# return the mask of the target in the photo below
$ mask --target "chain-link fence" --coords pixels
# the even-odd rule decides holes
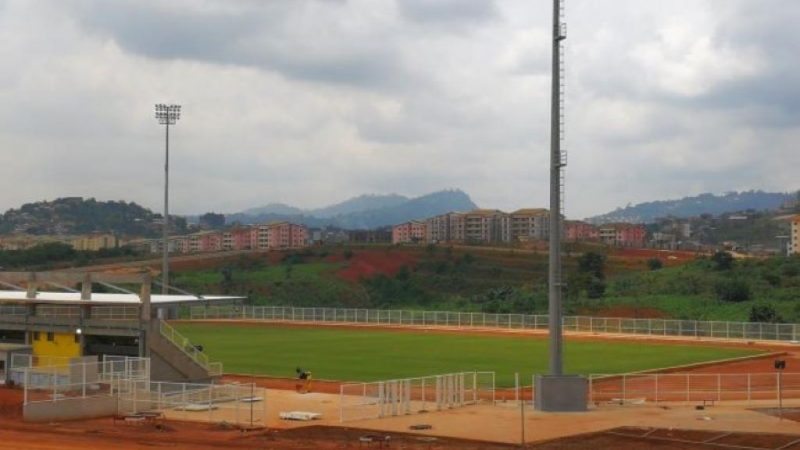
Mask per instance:
[[[190,308],[188,318],[193,320],[212,319],[234,319],[361,324],[397,326],[434,326],[439,327],[544,330],[548,327],[548,315],[504,314],[495,314],[475,312],[396,310],[267,306],[199,306]],[[769,323],[618,318],[579,316],[564,316],[563,321],[564,331],[603,334],[628,334],[661,337],[681,337],[708,338],[729,340],[798,341],[798,324],[777,324]]]
[[[460,372],[454,373],[421,377],[362,383],[353,383],[343,384],[340,388],[340,422],[369,419],[442,410],[477,404],[481,402],[494,403],[495,381],[495,372]]]

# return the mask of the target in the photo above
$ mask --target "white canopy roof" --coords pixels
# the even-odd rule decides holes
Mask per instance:
[[[91,305],[137,305],[142,302],[137,294],[114,293],[92,293],[91,300],[81,300],[81,292],[60,292],[38,291],[36,297],[32,299],[26,298],[26,291],[0,290],[0,304],[13,304],[17,305],[32,304]],[[228,301],[240,300],[245,298],[238,296],[226,296],[212,295],[199,297],[190,295],[171,295],[151,294],[151,305],[170,305],[188,303]]]

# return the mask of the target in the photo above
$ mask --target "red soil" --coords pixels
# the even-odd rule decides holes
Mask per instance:
[[[439,437],[435,442],[421,441],[418,436],[394,432],[379,432],[348,428],[313,426],[282,430],[257,429],[248,431],[215,424],[163,420],[157,423],[129,424],[108,418],[56,423],[26,423],[22,421],[21,412],[22,392],[0,387],[0,449],[76,450],[109,448],[126,450],[168,447],[173,448],[188,448],[201,450],[227,448],[253,449],[251,448],[296,450],[303,449],[356,449],[364,446],[358,439],[366,435],[391,436],[392,447],[411,449],[507,449],[513,446]]]
[[[347,281],[356,282],[361,279],[368,278],[378,275],[394,276],[402,267],[413,267],[417,261],[416,255],[401,251],[394,251],[390,248],[384,251],[355,251],[352,257],[349,259],[347,267],[336,273],[339,277]]]

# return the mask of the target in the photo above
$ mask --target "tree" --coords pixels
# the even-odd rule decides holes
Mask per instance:
[[[753,322],[776,323],[780,323],[784,321],[780,314],[776,311],[772,305],[764,304],[766,305],[753,305],[750,310],[749,321]]]
[[[647,264],[648,268],[652,271],[660,270],[663,266],[663,262],[658,258],[650,258],[652,259],[648,259]]]
[[[719,281],[715,285],[715,292],[719,300],[727,302],[741,302],[749,300],[751,297],[751,290],[749,285],[746,281],[739,279],[728,279]]]
[[[224,214],[220,214],[212,212],[208,212],[200,216],[199,221],[201,227],[215,229],[223,228],[225,225],[225,218]]]
[[[604,272],[605,259],[604,255],[592,252],[582,254],[578,261],[578,274],[573,278],[577,284],[576,288],[585,290],[588,298],[593,299],[601,298],[605,294],[606,286]]]
[[[734,259],[730,252],[725,251],[718,251],[711,258],[715,265],[716,270],[723,271],[733,269]]]
[[[606,288],[605,282],[601,279],[596,277],[592,277],[589,281],[586,287],[587,297],[591,299],[595,299],[602,298],[605,292]]]
[[[578,268],[579,272],[590,274],[599,279],[604,279],[604,274],[605,256],[594,252],[585,252],[578,260]]]

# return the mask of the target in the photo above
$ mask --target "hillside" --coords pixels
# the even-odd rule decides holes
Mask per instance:
[[[796,201],[799,193],[772,193],[760,191],[746,191],[744,192],[732,192],[721,195],[706,193],[675,200],[652,201],[617,209],[608,213],[592,217],[586,220],[592,223],[599,224],[617,222],[640,223],[653,223],[656,219],[665,217],[686,218],[699,216],[704,214],[717,215],[732,212],[751,210],[757,211],[772,210],[780,208],[785,205]]]
[[[7,210],[0,218],[0,234],[22,233],[37,235],[74,235],[98,232],[135,236],[154,236],[160,233],[162,216],[133,202],[115,201],[98,201],[93,198],[69,197],[53,200],[24,204],[20,208]],[[171,223],[175,232],[186,232],[186,221],[182,218],[171,216]]]
[[[413,198],[409,198],[395,194],[387,195],[362,195],[337,204],[315,209],[304,210],[283,204],[272,204],[262,207],[249,209],[240,213],[227,215],[226,222],[247,224],[277,220],[287,220],[313,227],[333,226],[348,229],[367,229],[383,227],[414,219],[420,219],[453,211],[466,211],[477,207],[467,194],[459,190],[445,190]]]
[[[244,255],[235,259],[176,264],[173,281],[175,285],[192,292],[245,295],[253,304],[400,309],[429,309],[499,313],[547,313],[547,254],[521,250],[433,246],[421,247],[371,246],[367,247],[327,247],[290,252]],[[594,259],[571,252],[565,258],[566,293],[565,308],[566,313],[602,316],[749,321],[754,309],[774,312],[771,320],[800,321],[800,307],[795,300],[800,292],[800,258],[731,261],[729,266],[720,269],[714,259],[685,252],[669,252],[653,250],[614,250]],[[652,259],[661,260],[660,267],[651,270]]]

